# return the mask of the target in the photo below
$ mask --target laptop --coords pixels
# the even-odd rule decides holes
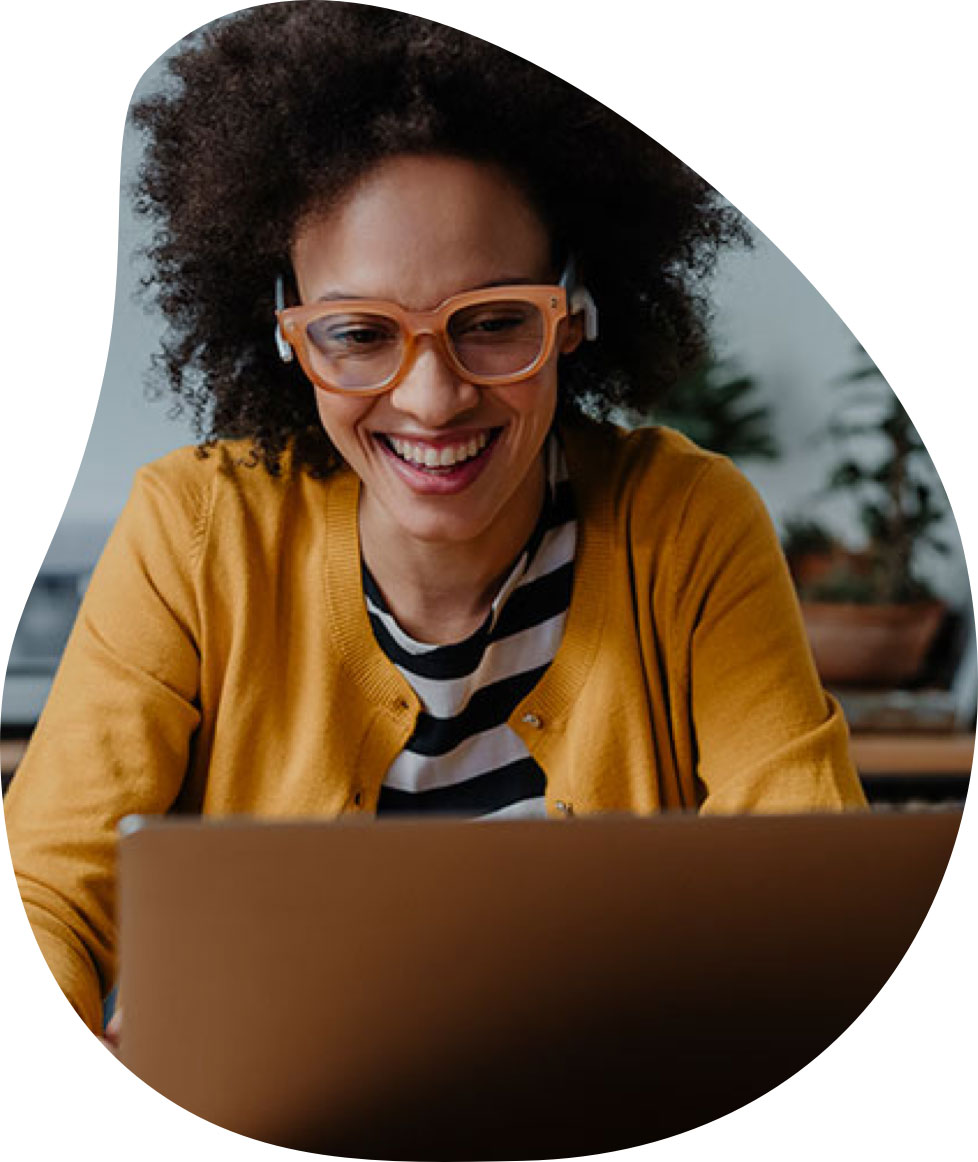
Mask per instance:
[[[845,1030],[881,988],[914,938],[941,881],[957,833],[960,811],[706,818],[683,815],[544,821],[273,822],[174,818],[126,820],[120,838],[120,991],[125,1011],[122,1060],[164,1096],[215,1124],[276,1145],[355,1158],[480,1160],[579,1156],[649,1143],[704,1124],[762,1095],[808,1063]]]

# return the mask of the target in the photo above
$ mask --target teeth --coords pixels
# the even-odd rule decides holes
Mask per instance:
[[[488,433],[481,433],[464,444],[445,446],[439,449],[431,446],[418,444],[395,437],[390,437],[389,441],[395,452],[403,459],[418,466],[429,468],[441,468],[454,466],[474,457],[484,449],[489,441]]]

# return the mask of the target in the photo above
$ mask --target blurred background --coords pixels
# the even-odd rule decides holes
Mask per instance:
[[[703,445],[731,456],[760,490],[779,530],[801,601],[822,681],[843,701],[853,734],[853,752],[868,793],[876,805],[922,808],[964,798],[972,762],[978,682],[976,678],[974,618],[962,546],[943,489],[911,421],[855,337],[796,268],[756,229],[752,249],[726,254],[713,281],[713,354],[655,415],[619,417],[627,424],[670,423]],[[0,712],[0,753],[5,790],[44,702],[92,568],[127,495],[138,466],[194,439],[188,420],[173,412],[170,399],[147,392],[147,375],[159,338],[159,323],[136,301],[145,228],[134,220],[126,192],[139,161],[139,137],[128,128],[123,142],[119,259],[112,337],[103,386],[84,458],[62,519],[25,607],[10,655]],[[158,65],[145,74],[136,96],[158,84]]]

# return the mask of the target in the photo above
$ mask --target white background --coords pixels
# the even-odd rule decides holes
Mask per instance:
[[[914,416],[951,499],[973,576],[978,530],[973,480],[975,244],[972,158],[976,92],[967,3],[780,2],[670,3],[623,1],[465,4],[429,1],[399,5],[492,39],[557,72],[639,124],[708,179],[788,255],[860,338]],[[0,661],[5,661],[17,620],[74,480],[97,401],[111,330],[116,258],[120,142],[129,97],[142,72],[177,38],[232,6],[198,0],[168,0],[165,6],[89,2],[15,6],[4,19],[3,134],[4,341],[2,419],[3,564],[0,573]],[[978,966],[974,941],[976,842],[970,808],[944,885],[917,941],[880,997],[841,1040],[801,1074],[752,1106],[707,1127],[643,1150],[664,1162],[724,1156],[758,1159],[972,1158],[978,1136],[972,1126]],[[175,1149],[216,1158],[268,1158],[284,1152],[228,1135],[165,1103],[109,1057],[74,1018],[44,967],[29,934],[3,851],[0,866],[0,921],[4,998],[0,1053],[4,1151],[15,1158],[168,1159]]]

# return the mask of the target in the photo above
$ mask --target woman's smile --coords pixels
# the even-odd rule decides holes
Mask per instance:
[[[374,436],[383,454],[391,461],[392,468],[408,487],[420,493],[447,495],[465,490],[479,477],[492,455],[496,440],[502,428],[490,429],[440,435],[436,438],[379,433]]]

